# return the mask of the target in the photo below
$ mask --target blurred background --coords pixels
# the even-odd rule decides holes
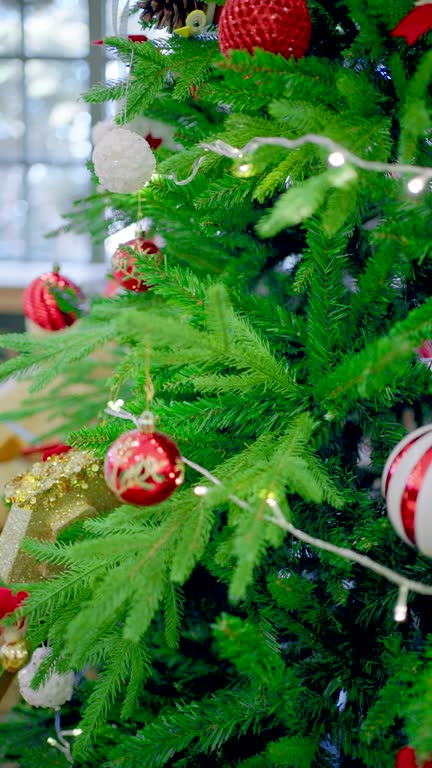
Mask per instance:
[[[79,98],[92,83],[123,77],[122,65],[110,57],[104,48],[90,43],[112,33],[112,0],[0,0],[0,331],[24,328],[21,310],[22,287],[59,261],[64,273],[84,288],[97,289],[106,272],[104,247],[93,247],[87,236],[68,233],[48,240],[45,235],[62,224],[61,214],[71,209],[73,201],[87,195],[90,190],[90,177],[85,165],[91,155],[91,125],[110,116],[104,105],[87,105]],[[128,32],[137,32],[137,23],[130,19]],[[114,103],[110,110],[112,116],[117,109]]]

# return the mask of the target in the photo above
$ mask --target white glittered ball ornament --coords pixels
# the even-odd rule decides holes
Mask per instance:
[[[91,132],[93,147],[110,131],[117,127],[115,123],[110,120],[98,121],[93,127]]]
[[[52,672],[44,684],[35,690],[30,686],[33,680],[35,675],[43,661],[51,654],[51,650],[46,647],[40,647],[34,652],[29,664],[19,671],[18,676],[20,692],[25,701],[32,706],[36,707],[51,708],[58,708],[66,702],[70,700],[72,696],[74,683],[74,674],[72,671],[62,674],[56,672]]]
[[[387,460],[382,477],[382,492],[386,499],[388,516],[396,532],[407,544],[413,545],[423,554],[432,558],[432,423],[410,433],[398,443]]]
[[[148,142],[136,133],[125,128],[116,127],[111,130],[107,131],[97,143],[94,149],[92,158],[95,172],[103,186],[109,191],[119,193],[133,193],[139,191],[150,179],[156,168],[156,160]]]

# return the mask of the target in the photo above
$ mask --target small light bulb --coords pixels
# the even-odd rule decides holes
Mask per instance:
[[[403,622],[407,619],[408,611],[407,600],[408,602],[408,588],[404,585],[399,588],[399,592],[397,601],[394,608],[394,620],[397,622]]]
[[[278,506],[277,502],[275,498],[271,496],[269,496],[266,498],[266,502],[271,508],[275,508]]]
[[[115,401],[109,401],[108,403],[108,407],[112,410],[117,412],[122,408],[124,404],[124,400],[120,399],[119,399]]]
[[[243,163],[245,164],[241,164],[238,169],[240,173],[248,173],[252,169],[252,165],[249,163]]]
[[[407,606],[395,606],[394,615],[394,619],[395,621],[400,623],[405,621],[407,617],[408,611],[408,610]]]
[[[424,190],[425,186],[425,182],[424,178],[420,177],[415,177],[409,181],[407,185],[408,191],[412,194],[416,195],[420,193]]]
[[[78,736],[82,734],[83,732],[84,731],[80,728],[75,728],[74,730],[73,728],[72,735],[74,736]]]
[[[205,496],[208,492],[209,490],[207,486],[203,485],[199,485],[194,488],[194,493],[198,496]]]
[[[47,742],[49,745],[54,747],[57,746],[57,742],[54,738],[50,737],[48,737],[47,740]]]
[[[344,156],[341,152],[337,151],[333,152],[329,155],[328,160],[329,164],[334,167],[341,167],[345,162],[345,158]]]

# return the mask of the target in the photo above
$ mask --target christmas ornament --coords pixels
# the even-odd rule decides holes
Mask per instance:
[[[159,250],[152,240],[143,239],[145,238],[139,236],[121,245],[117,248],[112,258],[112,270],[114,279],[128,290],[138,292],[145,292],[152,286],[147,286],[139,277],[134,276],[137,260],[133,253],[141,252],[149,255],[160,254]]]
[[[202,33],[207,24],[206,14],[200,10],[193,10],[186,18],[185,26],[175,29],[175,33],[183,37],[197,36]]]
[[[12,505],[4,528],[0,538],[0,578],[7,582],[27,582],[40,580],[44,574],[44,567],[36,563],[31,557],[20,551],[20,546],[23,538],[29,536],[37,539],[53,541],[62,530],[75,521],[104,512],[110,511],[118,505],[117,499],[109,491],[104,482],[101,462],[88,453],[74,449],[60,455],[53,455],[44,462],[36,462],[30,470],[6,485],[5,491],[7,499]]]
[[[0,587],[0,620],[12,613],[29,597],[29,593],[25,591],[20,591],[14,594],[11,589],[4,587]],[[2,629],[0,626],[0,638],[2,633]]]
[[[151,506],[168,498],[184,480],[184,466],[177,446],[169,437],[154,430],[154,420],[151,412],[145,411],[137,421],[138,428],[122,435],[111,445],[106,456],[104,468],[107,485],[122,501],[140,506]]]
[[[51,654],[51,650],[47,647],[40,647],[35,650],[32,656],[30,663],[23,667],[18,674],[19,687],[22,696],[27,703],[35,707],[52,708],[56,709],[71,699],[73,693],[74,679],[74,674],[72,671],[65,673],[51,672],[49,676],[39,688],[35,689],[31,687],[34,677],[44,660]]]
[[[407,44],[411,46],[424,34],[432,28],[432,0],[421,0],[415,3],[415,8],[410,11],[399,23],[390,34],[395,37],[405,37]]]
[[[395,768],[432,768],[432,761],[428,761],[420,766],[416,759],[415,750],[407,746],[398,751],[396,758]]]
[[[92,128],[91,134],[93,146],[96,146],[103,137],[110,131],[117,127],[115,123],[110,120],[104,120],[96,123]]]
[[[213,3],[208,4],[194,0],[145,0],[142,2],[137,2],[134,7],[143,9],[140,17],[147,23],[156,20],[158,29],[165,27],[171,32],[180,28],[184,28],[187,24],[187,17],[193,12],[198,10],[205,13],[206,19],[206,24],[210,24],[218,18],[219,14]]]
[[[51,331],[61,330],[73,324],[81,314],[80,306],[84,297],[78,286],[70,280],[59,273],[58,268],[55,267],[53,271],[44,274],[34,280],[25,288],[23,296],[24,313],[27,318],[41,328]],[[74,309],[68,310],[62,309],[59,305],[60,301],[64,301]]]
[[[95,172],[103,186],[110,192],[123,193],[131,193],[139,191],[150,179],[156,167],[155,157],[147,141],[136,133],[128,129],[115,126],[104,134],[96,144],[92,156]]]
[[[130,122],[130,128],[146,139],[152,149],[156,149],[161,145],[169,149],[176,150],[182,149],[181,145],[174,140],[176,129],[172,126],[159,120],[154,119],[143,116],[138,116]]]
[[[292,57],[296,59],[302,58],[308,50],[312,28],[310,16],[305,0],[273,0],[270,7],[267,0],[227,0],[222,10],[219,22],[219,45],[221,52],[226,56],[231,49],[239,49],[246,50],[253,54],[253,48],[258,47],[272,53],[279,54],[288,59]]]
[[[174,142],[175,129],[171,126],[160,121],[140,116],[134,119],[129,125],[130,129],[137,133],[145,139],[152,150],[156,149],[162,144],[168,148],[173,150],[180,149],[180,145]],[[108,121],[101,121],[95,124],[92,130],[92,138],[93,146],[96,146],[106,134],[117,127],[115,123]]]
[[[18,663],[22,666],[21,662],[26,663],[23,660],[28,658],[28,649],[23,637],[25,624],[24,620],[12,626],[6,627],[0,627],[0,662],[3,672],[0,677],[0,701],[7,692],[12,682],[14,673],[20,666],[16,667]],[[29,595],[27,591],[21,591],[14,595],[11,589],[4,587],[0,589],[0,620],[12,613],[22,604]]]
[[[18,671],[27,664],[29,657],[29,652],[27,643],[23,637],[14,635],[13,636],[5,631],[4,634],[4,641],[0,648],[0,662],[4,671],[14,673]]]
[[[410,433],[394,448],[386,463],[382,478],[382,492],[386,499],[387,509],[390,520],[397,534],[408,544],[416,546],[423,555],[432,556],[432,423]]]

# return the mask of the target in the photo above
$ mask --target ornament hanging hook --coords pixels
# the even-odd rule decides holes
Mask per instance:
[[[145,369],[145,387],[144,387],[146,399],[147,410],[150,411],[153,399],[155,394],[155,390],[153,382],[151,376],[151,351],[150,342],[149,339],[146,346]]]

